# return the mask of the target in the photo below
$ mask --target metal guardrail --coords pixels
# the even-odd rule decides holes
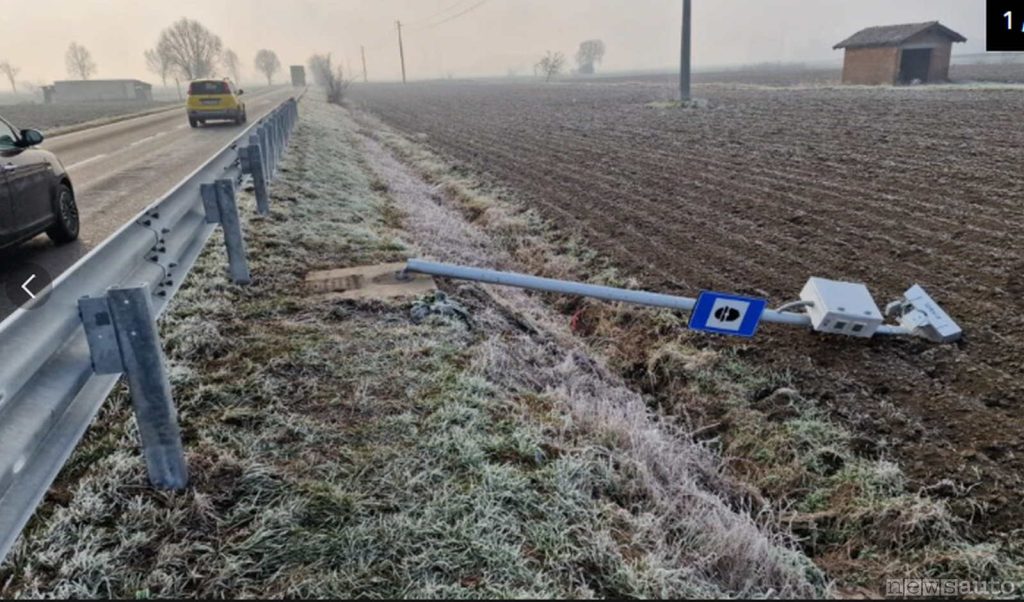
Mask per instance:
[[[234,191],[246,173],[252,177],[260,213],[269,212],[267,189],[297,121],[299,95],[276,107],[166,194],[61,275],[48,291],[0,322],[0,561],[3,560],[123,372],[127,376],[152,483],[157,487],[180,488],[187,482],[176,418],[156,333],[155,319],[166,309],[219,223],[223,226],[233,281],[247,284],[249,273]]]

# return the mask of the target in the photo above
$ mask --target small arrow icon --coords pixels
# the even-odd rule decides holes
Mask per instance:
[[[37,297],[29,290],[28,286],[32,281],[36,279],[36,275],[34,273],[31,277],[22,284],[21,288],[34,300]]]
[[[45,268],[33,263],[26,263],[9,270],[4,270],[5,274],[0,279],[0,293],[3,297],[0,301],[0,316],[6,317],[8,302],[16,308],[31,310],[41,307],[46,303],[52,291],[52,278]]]

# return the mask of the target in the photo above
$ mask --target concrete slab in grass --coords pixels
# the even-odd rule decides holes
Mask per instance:
[[[436,291],[436,285],[430,276],[419,274],[404,274],[405,263],[393,263],[332,270],[311,272],[306,276],[305,285],[310,292],[331,293],[331,298],[352,299],[387,299],[419,296]]]

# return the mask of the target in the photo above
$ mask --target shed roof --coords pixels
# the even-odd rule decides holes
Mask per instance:
[[[966,38],[960,34],[942,25],[937,21],[929,22],[872,27],[863,30],[836,45],[833,49],[852,48],[897,46],[920,34],[932,31],[947,36],[954,42],[967,42]]]

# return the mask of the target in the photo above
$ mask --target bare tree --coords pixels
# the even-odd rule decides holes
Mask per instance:
[[[224,67],[228,74],[236,85],[240,83],[240,73],[241,67],[239,59],[236,53],[230,49],[225,49],[222,55],[221,60]]]
[[[148,70],[158,75],[161,79],[162,85],[166,88],[168,76],[172,73],[173,67],[168,56],[162,54],[155,49],[145,50],[144,55]]]
[[[13,92],[13,93],[17,94],[17,86],[15,78],[20,72],[20,68],[16,68],[7,61],[2,61],[0,64],[0,73],[7,77]]]
[[[309,60],[309,66],[315,83],[325,89],[328,102],[341,105],[350,82],[344,80],[344,74],[340,66],[335,69],[332,65],[331,54],[324,55],[313,55]]]
[[[33,97],[38,96],[42,89],[43,84],[41,84],[29,81],[22,81],[20,85],[21,85],[24,90]]]
[[[213,76],[223,45],[221,39],[197,21],[186,18],[182,18],[161,32],[156,49],[157,54],[166,59],[174,72],[189,80],[205,78]]]
[[[592,39],[581,43],[576,55],[576,61],[579,67],[579,73],[589,75],[595,73],[595,65],[601,63],[604,57],[606,49],[603,41],[598,39]]]
[[[97,67],[91,56],[91,53],[83,46],[76,42],[72,42],[67,49],[65,56],[66,66],[69,76],[87,81],[96,71]]]
[[[546,55],[538,62],[536,66],[540,73],[545,76],[545,81],[549,82],[551,78],[561,73],[566,61],[564,54],[560,52],[554,52],[548,51]]]
[[[255,68],[267,78],[267,84],[271,86],[273,77],[281,68],[281,64],[277,56],[273,51],[266,49],[260,49],[257,54],[254,62]]]

